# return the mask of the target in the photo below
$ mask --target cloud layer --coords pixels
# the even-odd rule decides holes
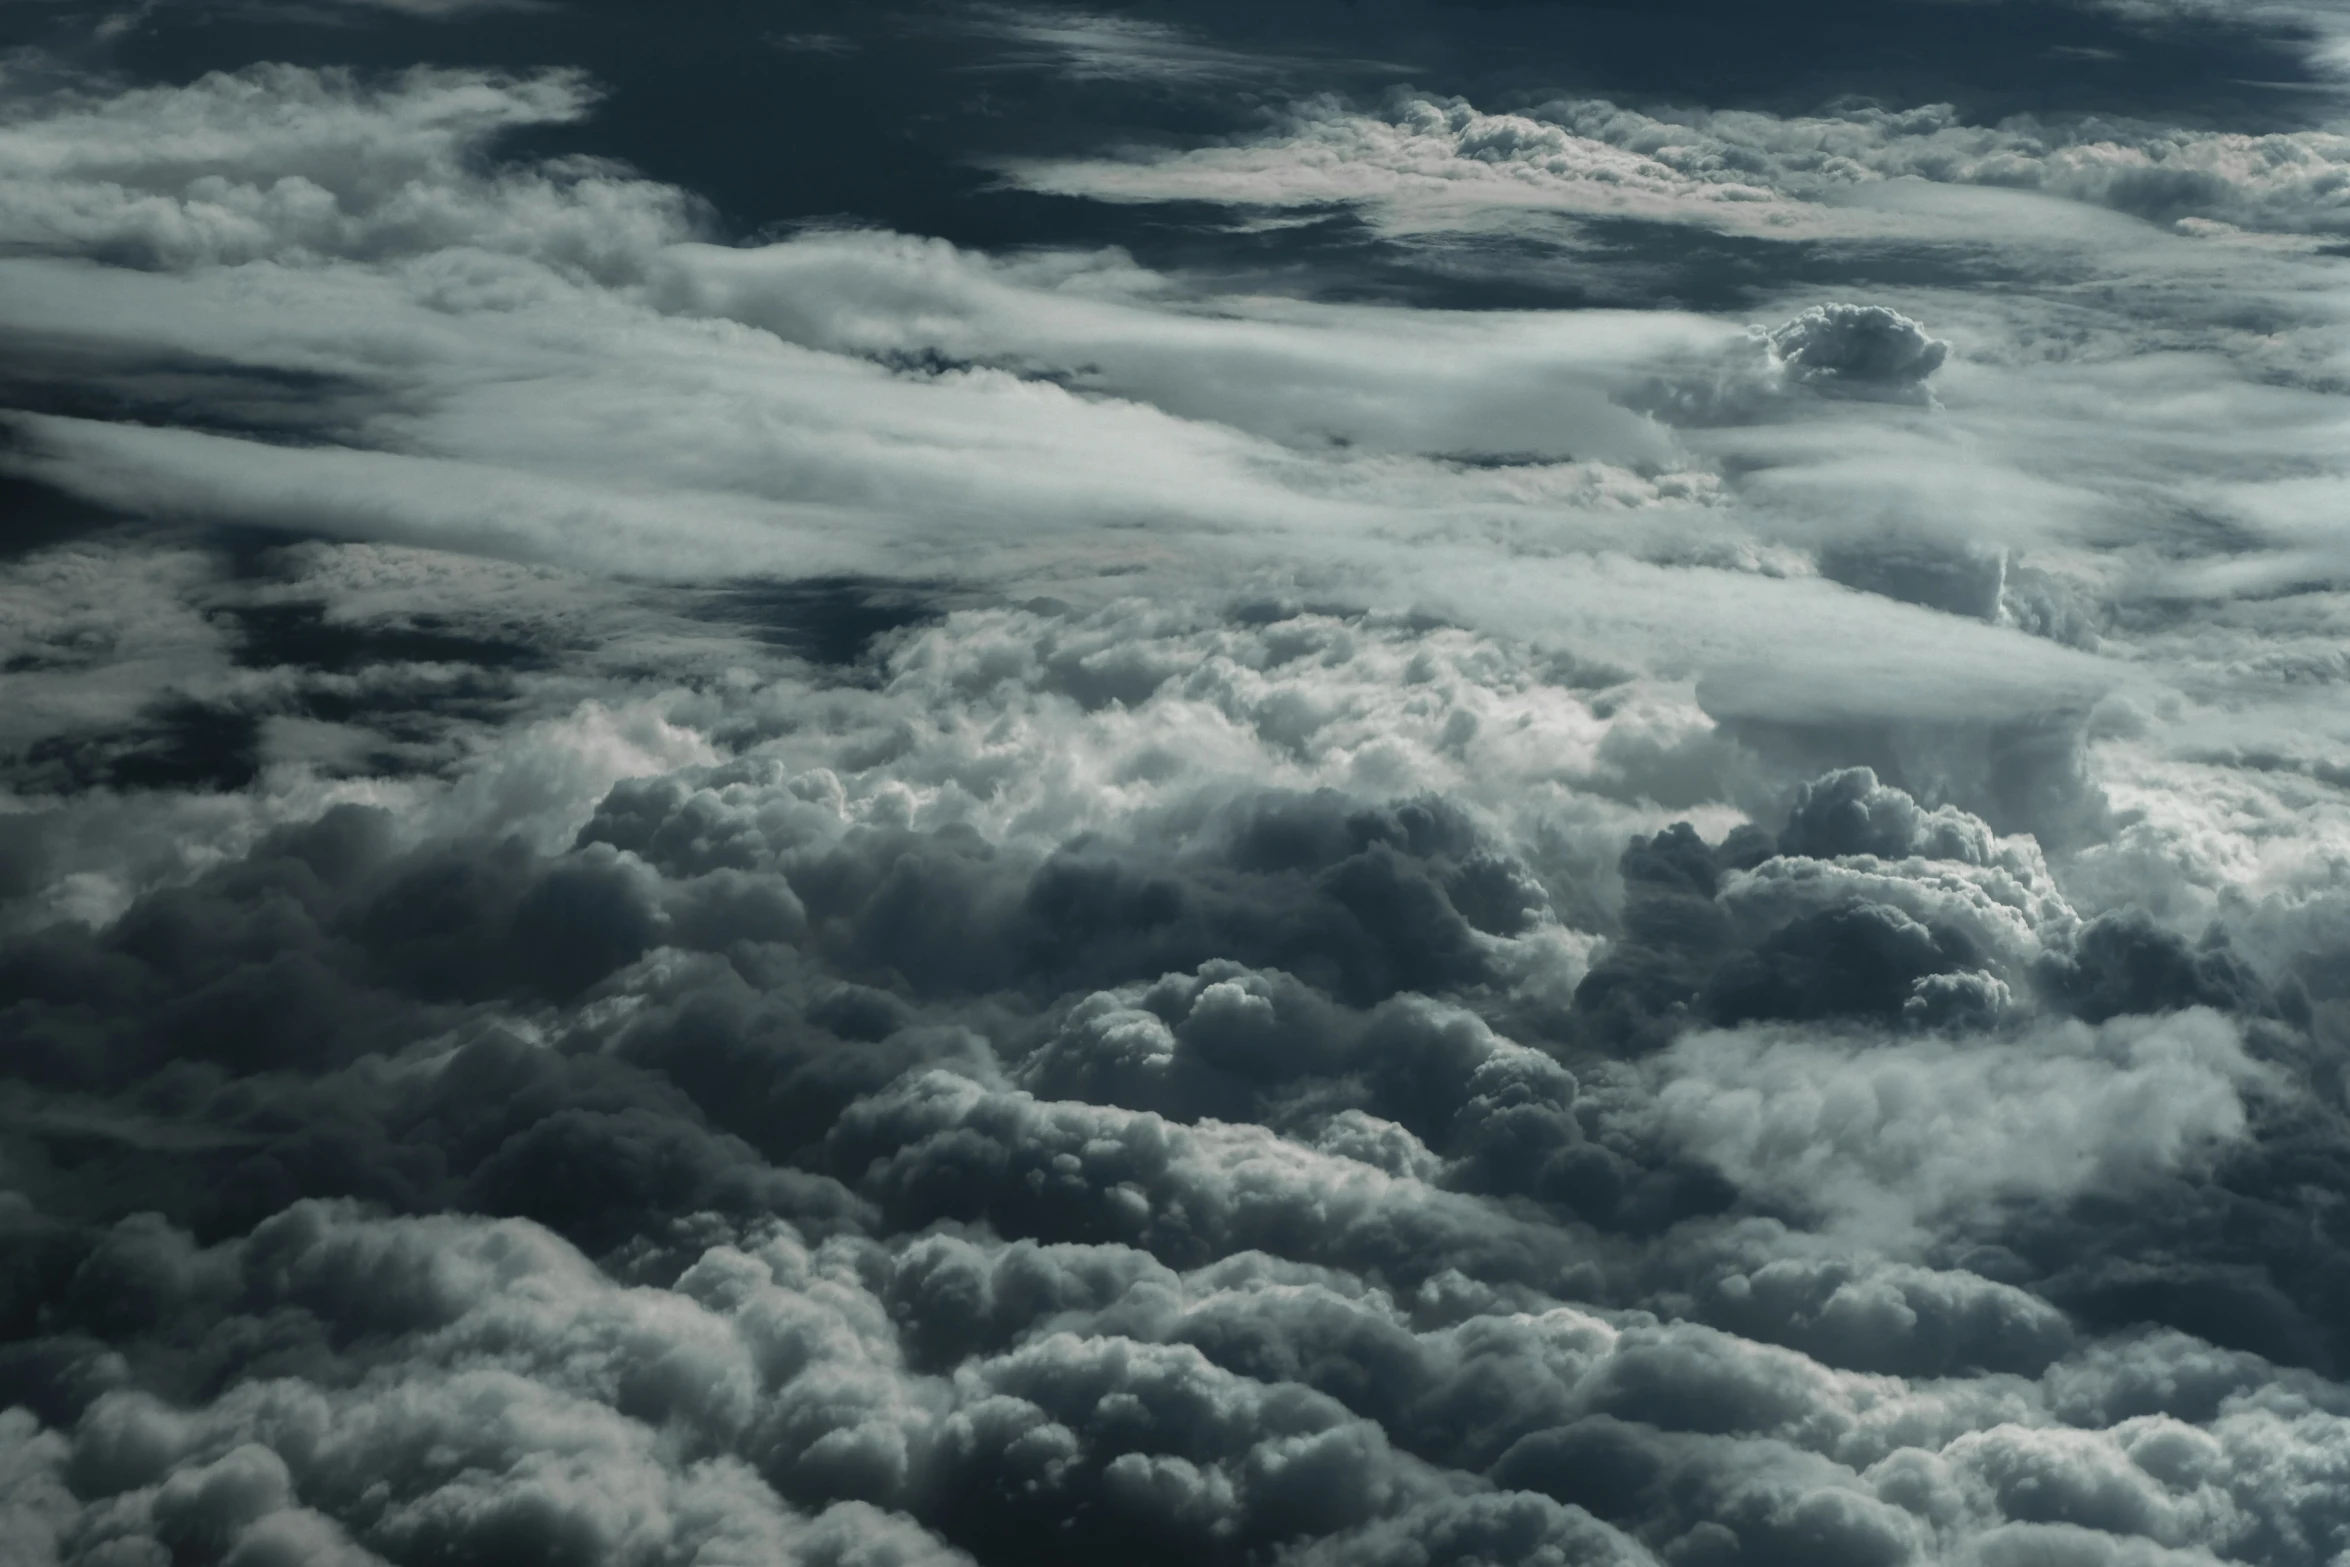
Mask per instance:
[[[990,42],[1053,92],[1260,95],[1247,124],[991,162],[1000,180],[1100,210],[1176,203],[1218,265],[1065,240],[991,249],[836,220],[755,239],[684,187],[591,155],[601,87],[576,70],[270,64],[142,83],[22,55],[0,138],[7,536],[0,565],[0,1558],[28,1563],[1229,1564],[2307,1564],[2350,1554],[2350,1237],[2342,1226],[2350,745],[2340,707],[2338,133],[1830,104],[1811,115],[1354,89],[1354,44],[1272,55],[1159,18],[996,7],[902,24]],[[1589,308],[1466,308],[1457,288],[1512,277],[1590,287]],[[1317,224],[1354,249],[1282,271],[1253,246]],[[1695,284],[1717,262],[1743,277],[1733,309]]]

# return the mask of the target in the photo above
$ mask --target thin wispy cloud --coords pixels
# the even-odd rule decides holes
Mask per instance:
[[[1047,71],[1079,83],[1153,82],[1168,86],[1263,85],[1294,79],[1306,71],[1391,74],[1404,68],[1320,51],[1313,54],[1220,47],[1189,27],[1150,18],[1048,6],[975,5],[941,25],[963,35],[990,40],[1002,47],[977,69]]]
[[[835,57],[847,57],[861,52],[862,46],[853,39],[838,34],[801,32],[776,32],[766,35],[766,41],[778,48],[793,53]]]
[[[1205,44],[1180,27],[1153,20],[1080,11],[989,6],[975,8],[957,21],[957,29],[1012,46],[994,63],[1001,68],[1047,69],[1080,81],[1144,80],[1181,83],[1258,77],[1279,73],[1281,62]]]
[[[2102,120],[1969,122],[1948,104],[1858,108],[1834,116],[1788,119],[1749,111],[1656,116],[1602,100],[1558,100],[1516,113],[1401,90],[1369,112],[1334,97],[1297,107],[1274,133],[1204,147],[1138,149],[1116,160],[1007,162],[1005,172],[1025,187],[1112,201],[1220,201],[1262,207],[1362,204],[1399,229],[1484,224],[1516,212],[1687,223],[1755,237],[1962,240],[1987,206],[1955,200],[1938,214],[1933,191],[2025,192],[2168,224],[2217,224],[2265,232],[2331,234],[2346,221],[2340,190],[2350,142],[2333,129],[2251,135]],[[2008,241],[2030,242],[2038,225],[2027,207],[2005,215]]]
[[[2210,27],[2257,28],[2291,41],[2301,51],[2308,66],[2322,79],[2336,81],[2350,73],[2350,23],[2336,6],[2304,0],[2251,0],[2241,4],[2212,0],[2088,0],[2089,4],[2152,33],[2187,22]]]

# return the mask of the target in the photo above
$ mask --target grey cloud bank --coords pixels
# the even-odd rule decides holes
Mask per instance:
[[[237,70],[142,75],[101,52],[156,21],[55,13],[98,53],[18,51],[0,143],[0,1337],[0,1560],[12,1563],[1150,1564],[2329,1564],[2350,1552],[2347,732],[2342,722],[2340,128],[2316,94],[2297,127],[2043,111],[1985,122],[1939,101],[1771,111],[1496,87],[1492,103],[1375,80],[1386,45],[1338,35],[1271,51],[1175,8],[814,14],[769,51],[840,68],[953,38],[940,101],[1055,128],[1060,150],[973,150],[1036,239],[983,247],[840,217],[757,233],[692,189],[587,151],[625,95],[564,62],[553,9],[407,4],[264,15]],[[1045,231],[1049,213],[1146,210],[1188,237],[1172,258]],[[2325,19],[2272,7],[2243,23],[2299,39],[2322,78]],[[2144,5],[2099,14],[2151,37],[2210,17]],[[1116,95],[1149,99],[1156,129],[1084,130]],[[471,37],[534,40],[496,66],[447,63]]]

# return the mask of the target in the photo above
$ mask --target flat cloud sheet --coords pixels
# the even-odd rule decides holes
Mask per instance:
[[[15,0],[0,30],[0,1564],[1247,1564],[1251,1567],[2119,1567],[2350,1561],[2350,446],[2350,20],[2321,0],[1825,0],[1819,4],[714,4],[671,14],[591,0]]]

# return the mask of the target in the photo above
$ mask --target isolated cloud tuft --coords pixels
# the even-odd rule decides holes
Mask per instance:
[[[1919,400],[1926,397],[1924,384],[1944,362],[1950,345],[1931,336],[1916,322],[1887,307],[1876,305],[1832,304],[1813,307],[1765,334],[1772,358],[1790,382],[1823,395]]]

